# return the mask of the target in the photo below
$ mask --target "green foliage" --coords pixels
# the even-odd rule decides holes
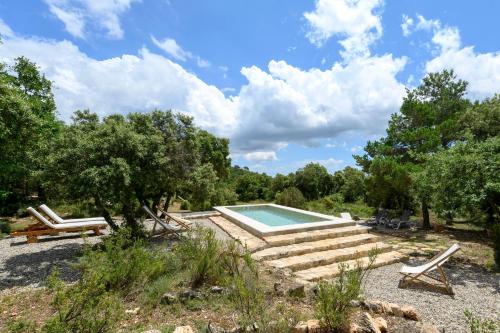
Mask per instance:
[[[331,179],[329,174],[326,168],[317,163],[309,163],[303,168],[298,170],[295,175],[295,185],[302,193],[306,199],[311,200],[317,199],[330,193],[331,189]]]
[[[0,220],[0,235],[3,234],[9,234],[11,232],[11,228],[9,223],[7,222],[9,221]]]
[[[356,300],[360,297],[360,293],[362,288],[362,283],[368,271],[371,267],[377,256],[377,250],[369,252],[369,263],[365,268],[358,262],[355,267],[349,267],[349,265],[344,263],[339,264],[339,275],[335,280],[329,281],[323,281],[319,283],[317,296],[315,306],[316,317],[320,319],[321,326],[329,332],[338,332],[347,326],[351,308],[351,301]]]
[[[83,271],[84,275],[96,276],[105,289],[114,291],[126,296],[132,293],[138,293],[146,283],[153,281],[167,272],[169,265],[168,258],[164,252],[147,248],[141,239],[133,239],[131,236],[131,231],[127,229],[120,229],[117,233],[104,239],[100,245],[94,249],[88,247],[76,267]]]
[[[212,229],[197,227],[188,233],[183,241],[175,245],[174,252],[179,258],[180,268],[189,272],[190,281],[190,285],[196,288],[205,284],[215,284],[221,281],[222,275],[222,267],[220,263],[220,257],[223,251],[223,244],[216,238],[215,233]]]
[[[207,210],[211,208],[211,204],[216,195],[216,183],[218,179],[217,175],[211,163],[207,163],[199,166],[193,172],[191,176],[190,180],[187,185],[191,191],[191,197],[190,202],[193,210]]]
[[[465,216],[473,217],[479,214],[484,214],[490,226],[500,221],[500,137],[494,137],[481,142],[475,142],[459,143],[452,148],[434,155],[429,161],[425,170],[422,174],[422,180],[431,190],[435,209],[439,212],[455,212]]]
[[[274,197],[271,189],[272,177],[265,174],[261,174],[250,171],[246,167],[242,168],[236,166],[231,169],[229,180],[231,185],[238,196],[238,199],[245,202],[262,199],[263,200],[269,200]]]
[[[498,136],[500,132],[500,94],[496,94],[493,98],[484,100],[484,101],[474,103],[465,113],[460,120],[461,127],[463,128],[466,135],[469,134],[476,140],[482,141],[492,137]]]
[[[342,195],[345,202],[354,202],[360,199],[364,198],[366,192],[365,185],[365,173],[355,168],[349,167],[344,168],[346,169],[335,172],[332,177],[333,185],[333,190],[338,193]]]
[[[80,332],[84,333],[105,332],[113,331],[117,326],[122,316],[123,310],[119,299],[117,295],[111,291],[107,291],[99,275],[91,273],[87,273],[75,284],[67,286],[58,278],[57,273],[53,273],[48,281],[48,287],[54,294],[52,304],[56,311],[53,317],[48,320],[42,328],[42,332],[51,333]]]
[[[51,88],[51,82],[42,75],[36,65],[23,57],[16,59],[14,64],[10,68],[0,63],[0,202],[0,214],[11,214],[15,212],[26,195],[39,188],[38,175],[44,164],[47,146],[56,134],[60,125],[55,116],[55,106]]]
[[[276,203],[281,205],[298,208],[304,208],[305,206],[305,199],[300,190],[295,187],[290,187],[285,189],[284,188],[283,192],[277,194],[276,197]]]
[[[413,201],[411,189],[412,184],[410,175],[407,168],[392,158],[386,158],[376,157],[371,162],[369,170],[369,175],[366,180],[367,193],[368,203],[374,207],[389,207],[398,210],[407,209],[413,207]]]
[[[6,327],[8,332],[11,333],[17,333],[32,332],[36,331],[36,325],[33,321],[29,321],[24,319],[19,319],[17,320],[13,320],[8,322]]]
[[[468,309],[464,310],[464,314],[469,325],[471,333],[496,333],[500,331],[500,321],[497,319],[482,319],[477,317]]]

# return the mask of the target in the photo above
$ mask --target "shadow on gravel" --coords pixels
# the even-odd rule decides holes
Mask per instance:
[[[500,275],[486,270],[482,266],[468,263],[466,264],[456,260],[451,259],[450,262],[446,263],[443,268],[452,286],[466,286],[467,283],[473,284],[479,288],[486,288],[493,289],[492,294],[500,294]],[[427,284],[413,281],[404,284],[403,289],[407,289],[424,290],[442,294],[448,294],[445,288],[441,288],[438,284],[430,286]],[[410,265],[415,266],[423,264],[427,262],[426,260],[412,260]],[[437,278],[439,277],[438,272],[434,271],[430,273]]]
[[[52,248],[30,253],[26,253],[14,255],[8,258],[0,270],[0,275],[2,278],[0,281],[0,291],[8,288],[25,286],[33,284],[42,284],[56,267],[57,268],[61,279],[67,282],[75,282],[79,277],[79,273],[71,268],[71,263],[74,263],[82,252],[82,244],[66,244],[55,246]]]

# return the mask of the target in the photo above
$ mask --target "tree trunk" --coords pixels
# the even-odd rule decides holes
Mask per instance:
[[[453,225],[453,215],[451,211],[449,211],[445,214],[446,224],[446,225],[450,226]]]
[[[429,211],[428,206],[426,200],[422,200],[422,204],[421,208],[422,210],[423,224],[423,228],[426,229],[431,229],[430,219],[429,215]]]
[[[107,209],[105,208],[104,207],[99,196],[95,196],[95,201],[96,205],[100,211],[106,221],[113,231],[117,231],[119,228],[118,226],[113,220]]]

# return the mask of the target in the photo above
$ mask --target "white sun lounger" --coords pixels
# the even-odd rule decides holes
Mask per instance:
[[[30,215],[31,215],[38,221],[36,224],[28,226],[26,229],[12,232],[10,235],[13,237],[22,236],[26,236],[28,243],[37,243],[39,235],[55,235],[66,232],[79,232],[91,230],[97,235],[101,234],[99,229],[105,228],[108,224],[104,221],[93,221],[77,222],[61,224],[56,224],[52,223],[30,206],[27,210]]]
[[[454,244],[449,248],[433,257],[428,263],[418,266],[411,266],[403,265],[400,271],[400,273],[404,275],[403,279],[401,281],[401,285],[408,281],[418,280],[425,283],[429,283],[427,281],[420,279],[421,276],[425,276],[432,279],[442,283],[450,294],[453,294],[453,291],[444,271],[441,266],[455,253],[460,249],[459,244]],[[439,279],[429,275],[428,273],[437,269],[440,275]]]
[[[105,221],[104,217],[83,218],[77,219],[63,219],[52,210],[47,206],[47,205],[43,204],[38,207],[54,222],[61,224],[66,223],[75,223],[92,221],[105,222]]]

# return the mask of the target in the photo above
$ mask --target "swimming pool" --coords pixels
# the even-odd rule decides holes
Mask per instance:
[[[273,204],[261,204],[257,205],[221,206],[214,208],[218,211],[227,219],[250,232],[261,237],[288,233],[337,227],[355,225],[354,221],[342,219],[337,217],[317,213],[289,207]]]

